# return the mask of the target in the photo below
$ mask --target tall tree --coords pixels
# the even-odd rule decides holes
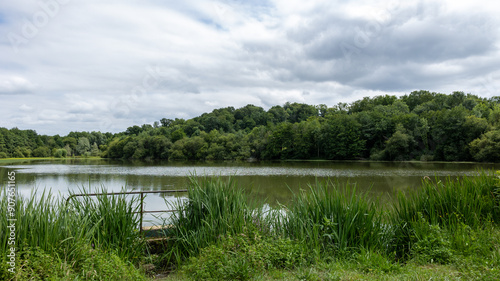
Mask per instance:
[[[91,147],[88,138],[84,137],[80,137],[78,141],[78,143],[76,147],[76,150],[79,155],[84,155],[88,152],[90,152]]]

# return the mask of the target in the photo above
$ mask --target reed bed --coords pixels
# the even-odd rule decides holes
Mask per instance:
[[[168,233],[174,240],[172,244],[172,248],[167,252],[168,260],[174,259],[179,262],[190,256],[197,255],[201,249],[215,242],[224,235],[234,235],[246,232],[248,227],[252,224],[253,218],[260,216],[255,214],[249,204],[248,199],[241,188],[238,188],[234,179],[230,177],[225,180],[219,177],[211,178],[201,178],[191,177],[188,189],[188,200],[179,199],[174,205],[172,209],[177,209],[170,218],[170,222],[173,226]]]
[[[111,196],[103,195],[96,198],[84,197],[75,198],[67,203],[63,198],[54,196],[50,191],[44,191],[40,194],[35,189],[29,197],[17,196],[15,212],[16,226],[15,235],[17,259],[20,264],[30,263],[30,257],[48,256],[44,260],[54,259],[54,264],[58,261],[61,265],[59,270],[88,270],[88,267],[95,268],[95,264],[87,265],[94,258],[100,258],[107,257],[116,261],[125,260],[136,264],[144,254],[144,243],[138,230],[138,215],[133,213],[137,210],[136,199],[123,196]],[[8,244],[9,233],[5,230],[9,222],[8,217],[5,215],[0,217],[0,250],[3,259],[12,245]],[[0,209],[6,215],[8,202],[5,188],[0,193]],[[31,279],[44,278],[32,272],[27,274],[22,269],[15,278],[26,278]],[[8,277],[1,275],[7,272],[0,272],[0,279]],[[101,188],[100,192],[106,193],[106,189]],[[29,264],[22,267],[29,268]]]
[[[109,196],[105,188],[102,188],[97,192],[102,194],[94,197],[87,196],[75,197],[66,205],[66,212],[78,218],[84,223],[83,227],[86,231],[87,240],[95,247],[106,249],[113,249],[120,257],[131,260],[136,259],[143,255],[144,246],[144,242],[140,235],[139,230],[140,218],[138,213],[140,210],[140,201],[138,196],[117,195]],[[83,194],[91,193],[87,190],[83,189],[78,193]]]
[[[393,212],[389,216],[393,231],[392,238],[392,249],[400,258],[408,255],[412,246],[418,238],[422,222],[428,225],[432,225],[454,232],[464,225],[476,230],[488,223],[500,223],[500,217],[498,195],[498,179],[490,172],[481,171],[477,176],[467,177],[453,180],[449,178],[443,182],[438,180],[434,182],[428,179],[422,181],[422,189],[405,195],[399,194],[393,208]]]
[[[316,251],[321,252],[332,250],[336,252],[346,252],[363,248],[370,249],[378,248],[383,241],[383,227],[380,213],[377,209],[376,201],[369,199],[366,193],[360,195],[356,191],[356,187],[348,188],[330,180],[316,181],[315,185],[310,185],[307,191],[303,190],[298,194],[294,194],[292,202],[286,210],[281,224],[276,225],[276,228],[282,228],[282,235],[303,242]]]
[[[82,227],[85,228],[89,223],[75,216],[68,215],[65,211],[64,205],[60,200],[56,200],[51,191],[43,191],[39,197],[35,189],[29,198],[21,197],[16,197],[15,220],[17,249],[21,251],[30,247],[37,247],[48,253],[53,253],[59,249],[69,249],[75,240],[79,240],[86,235],[87,231],[79,231]],[[6,252],[8,247],[7,242],[8,237],[6,232],[1,231],[0,236],[1,250]],[[3,189],[0,201],[0,207],[5,215],[7,208],[7,197]],[[0,226],[3,230],[8,225],[7,216],[0,217]]]

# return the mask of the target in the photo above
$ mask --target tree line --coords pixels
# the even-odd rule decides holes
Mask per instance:
[[[454,92],[450,95],[426,91],[415,91],[400,97],[386,95],[364,98],[351,103],[340,103],[334,106],[288,103],[271,107],[267,112],[261,107],[250,105],[240,108],[229,107],[217,109],[188,120],[164,118],[152,124],[137,125],[117,134],[94,132],[72,132],[65,137],[36,135],[36,131],[0,128],[0,157],[34,157],[98,156],[109,158],[139,159],[198,160],[237,160],[256,159],[260,160],[303,159],[351,160],[362,159],[397,161],[411,160],[434,161],[500,161],[500,97],[484,98],[461,92]]]

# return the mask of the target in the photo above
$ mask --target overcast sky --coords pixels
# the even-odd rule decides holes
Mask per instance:
[[[287,0],[223,1],[68,0],[18,0],[0,2],[0,127],[33,129],[42,134],[66,134],[71,131],[101,131],[120,132],[133,125],[150,124],[162,118],[191,118],[220,107],[233,106],[237,108],[250,103],[267,108],[289,101],[332,106],[340,102],[351,102],[363,97],[383,94],[400,95],[423,89],[447,94],[457,90],[489,98],[500,94],[500,31],[500,2],[483,0],[467,1],[354,1],[342,0],[309,1]]]

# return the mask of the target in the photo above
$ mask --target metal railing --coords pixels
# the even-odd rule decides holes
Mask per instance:
[[[66,205],[69,203],[70,199],[77,197],[85,196],[89,196],[112,195],[112,196],[116,195],[120,195],[139,194],[140,198],[141,210],[137,212],[132,213],[136,214],[140,213],[140,231],[142,234],[143,228],[143,217],[144,213],[160,213],[173,212],[177,210],[160,210],[148,211],[144,210],[144,194],[165,193],[178,193],[187,192],[187,189],[183,189],[181,190],[170,190],[148,191],[138,191],[122,192],[100,193],[94,193],[74,194],[70,195],[66,200]]]

